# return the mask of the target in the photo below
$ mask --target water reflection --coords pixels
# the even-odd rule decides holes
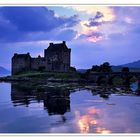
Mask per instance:
[[[97,129],[96,127],[96,131],[97,133],[106,134],[110,134],[111,132],[112,131],[108,130],[105,128],[98,127]]]
[[[80,112],[76,111],[75,114],[77,121],[80,131],[80,133],[89,133],[91,128],[92,129],[94,129],[90,127],[93,127],[97,125],[97,123],[98,123],[96,118],[94,117],[96,116],[91,116],[91,114],[97,114],[97,110],[94,108],[92,111],[91,109],[86,112],[86,115],[80,115]]]
[[[34,86],[29,86],[27,83],[27,86],[24,82],[24,84],[12,83],[11,86],[11,99],[13,103],[14,106],[18,106],[25,105],[27,107],[28,107],[30,103],[37,102],[43,102],[44,106],[44,109],[47,110],[49,115],[58,114],[62,115],[70,111],[70,96],[69,98],[70,93],[69,90],[65,90],[60,88],[59,89],[55,88],[37,88]],[[61,118],[64,120],[65,120],[65,118]]]
[[[77,124],[80,130],[80,133],[96,133],[107,134],[111,133],[111,131],[103,127],[102,128],[102,123],[99,118],[102,114],[102,110],[100,109],[92,108],[88,108],[86,111],[86,115],[80,115],[80,112],[78,111],[75,112],[75,115],[77,120]]]
[[[0,132],[9,132],[24,133],[22,132],[31,133],[39,132],[52,133],[98,133],[102,134],[117,133],[128,133],[132,132],[139,133],[140,131],[140,121],[139,117],[140,115],[140,97],[130,94],[131,93],[135,93],[130,90],[124,87],[120,87],[116,89],[112,89],[92,86],[88,89],[89,85],[88,87],[77,88],[80,90],[68,90],[69,88],[60,87],[49,85],[45,84],[31,83],[12,83],[10,89],[10,84],[2,83],[4,84],[0,84],[0,92],[1,90],[0,99],[0,115],[1,113],[0,122]],[[126,93],[126,89],[128,93],[123,96],[122,92]],[[116,91],[117,93],[113,95]]]

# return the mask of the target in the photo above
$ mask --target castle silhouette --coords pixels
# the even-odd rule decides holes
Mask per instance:
[[[69,70],[71,62],[70,58],[71,54],[71,49],[68,48],[65,41],[61,42],[63,43],[53,44],[55,43],[50,43],[48,48],[44,50],[44,57],[41,57],[40,55],[36,58],[32,58],[30,55],[30,53],[24,54],[18,54],[16,52],[12,58],[12,75],[19,74],[17,73],[28,71],[37,70],[41,70],[55,72],[67,72]]]

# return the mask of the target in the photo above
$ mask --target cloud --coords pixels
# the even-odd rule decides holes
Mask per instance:
[[[102,25],[101,29],[103,33],[104,32],[110,39],[116,38],[116,40],[123,40],[123,38],[125,35],[128,39],[131,35],[134,36],[136,35],[134,34],[139,34],[140,32],[140,18],[139,20],[140,7],[120,7],[116,6],[118,7],[112,7],[113,10],[115,15],[116,15],[116,17],[115,21],[113,21],[107,24],[103,25]],[[134,41],[131,38],[129,39],[132,41]]]
[[[122,7],[116,6],[111,8],[113,9],[115,16],[116,14],[117,19],[116,17],[116,21],[119,21],[120,20],[126,23],[129,23],[128,20],[134,20],[135,23],[138,22],[140,23],[140,20],[138,19],[140,10],[140,7],[135,7],[137,6],[132,7],[134,6],[126,7],[128,6],[124,7]]]
[[[97,10],[98,11],[102,13],[103,13],[104,17],[103,18],[104,21],[114,21],[116,17],[115,18],[114,9],[112,7],[104,6],[86,6],[80,5],[82,6],[76,6],[70,7],[73,9],[79,12],[83,12],[86,13],[91,16],[96,15]]]
[[[94,20],[95,19],[89,19],[89,23],[87,24],[86,22],[85,26],[90,27],[95,26],[99,26],[103,24],[103,22],[99,22]]]
[[[88,42],[94,42],[94,43],[102,40],[104,36],[101,32],[97,32],[93,31],[93,32],[88,33],[90,34],[81,34],[78,38],[78,39],[90,41]]]
[[[54,30],[59,29],[66,29],[75,26],[79,21],[77,15],[75,15],[68,17],[64,17],[56,16],[56,15],[53,10],[49,10],[45,7],[1,7],[0,10],[0,41],[6,42],[7,41],[22,41],[26,40],[27,41],[34,37],[31,37],[37,34],[42,34],[48,33]],[[53,34],[50,34],[50,36],[53,36]],[[44,38],[43,35],[42,38]],[[41,40],[41,35],[40,38]]]
[[[47,8],[41,7],[17,7],[13,7],[14,10],[11,10],[12,7],[1,7],[0,10],[0,53],[0,65],[4,66],[9,67],[11,58],[15,52],[20,53],[24,53],[31,52],[32,57],[36,57],[40,53],[43,57],[43,49],[47,48],[50,41],[59,41],[66,40],[68,45],[72,50],[72,65],[78,68],[89,68],[95,64],[100,64],[105,61],[109,61],[112,65],[118,65],[129,62],[137,60],[140,58],[139,52],[140,46],[139,47],[140,29],[140,20],[139,16],[140,12],[140,7],[120,7],[112,6],[114,7],[98,6],[74,6],[71,8],[59,7],[59,9],[55,10],[55,6],[52,11]]]
[[[94,26],[98,26],[103,24],[105,22],[99,19],[102,19],[104,17],[103,13],[102,13],[98,11],[97,10],[95,17],[94,18],[90,18],[88,24],[86,22],[85,26],[89,27]]]
[[[41,31],[45,31],[43,30],[49,31],[55,28],[60,27],[69,27],[74,26],[77,22],[77,16],[75,15],[67,18],[65,17],[59,17],[55,16],[55,13],[51,10],[49,10],[45,7],[2,7],[0,10],[1,14],[14,25],[18,28],[17,29],[24,32],[25,31],[34,31],[32,32]]]
[[[103,13],[102,13],[98,11],[97,11],[95,16],[94,19],[94,20],[99,19],[103,17],[104,17]]]
[[[94,15],[95,13],[94,18],[92,14],[91,17],[86,21],[87,20],[80,22],[82,28],[79,32],[80,35],[79,36],[83,35],[81,34],[85,34],[87,38],[88,41],[93,42],[101,41],[101,40],[106,39],[102,37],[105,37],[105,34],[104,36],[102,35],[107,33],[102,31],[105,29],[101,27],[104,25],[110,24],[114,23],[114,19],[112,18],[107,18],[108,16],[106,12],[105,11],[105,15],[104,17],[104,13],[100,12],[102,11],[97,11],[95,12],[94,10]],[[108,11],[109,11],[111,10],[108,10],[112,8],[108,8],[107,12]],[[113,11],[112,13],[114,14]],[[109,14],[110,16],[110,13]]]
[[[99,30],[99,26],[103,24],[108,23],[106,20],[106,22],[102,21],[103,16],[104,17],[103,13],[102,13],[98,11],[97,11],[95,16],[92,18],[90,18],[88,22],[86,21],[80,22],[82,26],[86,26],[81,29],[83,29],[83,33],[82,30],[80,34],[79,33],[79,38],[77,39],[85,39],[90,42],[94,42],[94,43],[102,40],[104,36],[102,32]]]
[[[112,9],[113,12],[112,12],[115,18],[114,20],[108,21],[104,21],[104,13],[101,13],[101,11],[97,11],[94,17],[93,18],[89,18],[89,19],[84,25],[88,28],[86,28],[88,32],[85,34],[88,34],[96,31],[97,32],[102,32],[100,33],[104,34],[105,39],[109,38],[108,39],[110,40],[114,38],[116,38],[116,40],[121,40],[125,35],[130,37],[129,34],[132,34],[139,33],[140,28],[140,21],[138,16],[140,12],[140,8],[138,7],[109,7],[107,8]],[[97,13],[98,12],[100,13]],[[122,35],[122,38],[121,37]]]

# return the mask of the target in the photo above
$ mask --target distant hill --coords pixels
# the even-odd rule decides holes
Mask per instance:
[[[129,70],[132,72],[140,72],[140,68],[135,68],[127,66],[112,66],[112,70],[115,72],[121,72],[122,68],[125,67],[129,67]]]
[[[10,74],[10,71],[0,66],[0,75],[6,75]]]
[[[139,68],[140,70],[140,60],[133,62],[121,65],[119,66],[124,67],[135,68]]]
[[[125,67],[129,67],[129,70],[132,72],[140,72],[140,60],[138,61],[137,61],[130,63],[116,66],[113,66],[111,67],[114,72],[121,72],[122,68]],[[78,72],[85,73],[87,69],[77,69]]]

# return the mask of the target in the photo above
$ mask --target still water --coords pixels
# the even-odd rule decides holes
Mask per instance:
[[[47,94],[39,91],[37,94],[34,90],[30,90],[25,88],[21,90],[19,86],[9,83],[0,83],[0,133],[99,133],[103,134],[114,133],[140,133],[140,98],[139,96],[112,94],[107,98],[100,97],[99,95],[90,90],[84,89],[73,91],[62,89],[47,89]]]

